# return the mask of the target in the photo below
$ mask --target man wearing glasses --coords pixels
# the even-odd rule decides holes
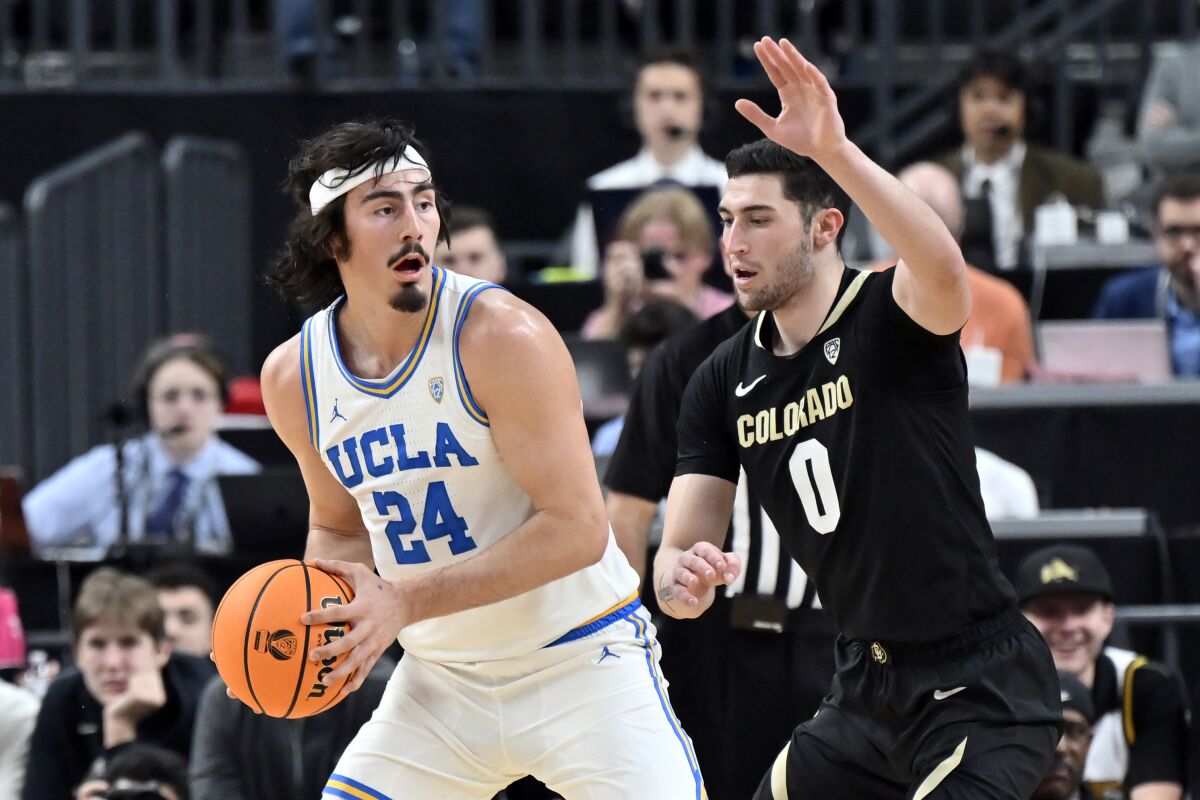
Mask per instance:
[[[1200,236],[1200,173],[1180,173],[1164,178],[1154,197],[1154,239],[1162,265],[1121,275],[1106,282],[1092,315],[1100,319],[1163,319],[1167,326],[1171,359],[1174,373],[1178,377],[1200,377]]]

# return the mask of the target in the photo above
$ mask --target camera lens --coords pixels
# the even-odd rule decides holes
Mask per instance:
[[[670,276],[665,267],[664,258],[664,253],[661,249],[655,248],[645,250],[641,254],[645,279],[658,280],[668,279]]]

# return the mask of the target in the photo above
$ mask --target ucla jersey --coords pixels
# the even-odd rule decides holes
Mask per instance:
[[[387,377],[373,381],[354,376],[341,359],[336,319],[342,298],[306,321],[301,332],[301,367],[310,439],[328,468],[357,501],[370,538],[377,571],[387,580],[402,580],[480,554],[533,515],[531,499],[504,466],[493,442],[486,412],[474,401],[458,355],[458,338],[473,302],[482,292],[500,287],[434,267],[431,294],[421,335],[407,358]],[[627,604],[636,592],[638,581],[610,534],[605,556],[597,564],[505,601],[406,626],[398,638],[405,650],[426,659],[442,661],[479,661],[525,654],[555,641]]]

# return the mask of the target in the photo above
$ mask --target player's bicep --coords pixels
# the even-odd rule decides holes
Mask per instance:
[[[500,293],[486,293],[480,299],[496,294],[491,303],[475,305],[464,329],[459,353],[473,394],[487,414],[495,446],[509,471],[530,497],[536,510],[549,512],[568,521],[604,524],[603,503],[583,416],[580,395],[571,358],[557,332],[532,308]]]
[[[294,338],[275,350],[268,358],[262,370],[262,392],[268,418],[277,434],[294,456],[300,469],[310,501],[309,528],[320,528],[344,532],[365,530],[357,503],[325,466],[309,437],[307,418],[299,371],[298,338]]]

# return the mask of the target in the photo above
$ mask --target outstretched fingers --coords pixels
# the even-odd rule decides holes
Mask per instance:
[[[779,90],[796,81],[799,77],[795,69],[789,64],[778,44],[769,37],[764,37],[754,44],[753,49],[764,70],[774,87]]]
[[[810,84],[822,94],[833,94],[833,90],[824,74],[814,64],[807,60],[789,40],[783,38],[780,45],[782,51],[803,77],[804,81]]]
[[[747,99],[740,99],[735,102],[735,108],[745,119],[758,128],[769,138],[777,120],[766,112],[756,103]]]

